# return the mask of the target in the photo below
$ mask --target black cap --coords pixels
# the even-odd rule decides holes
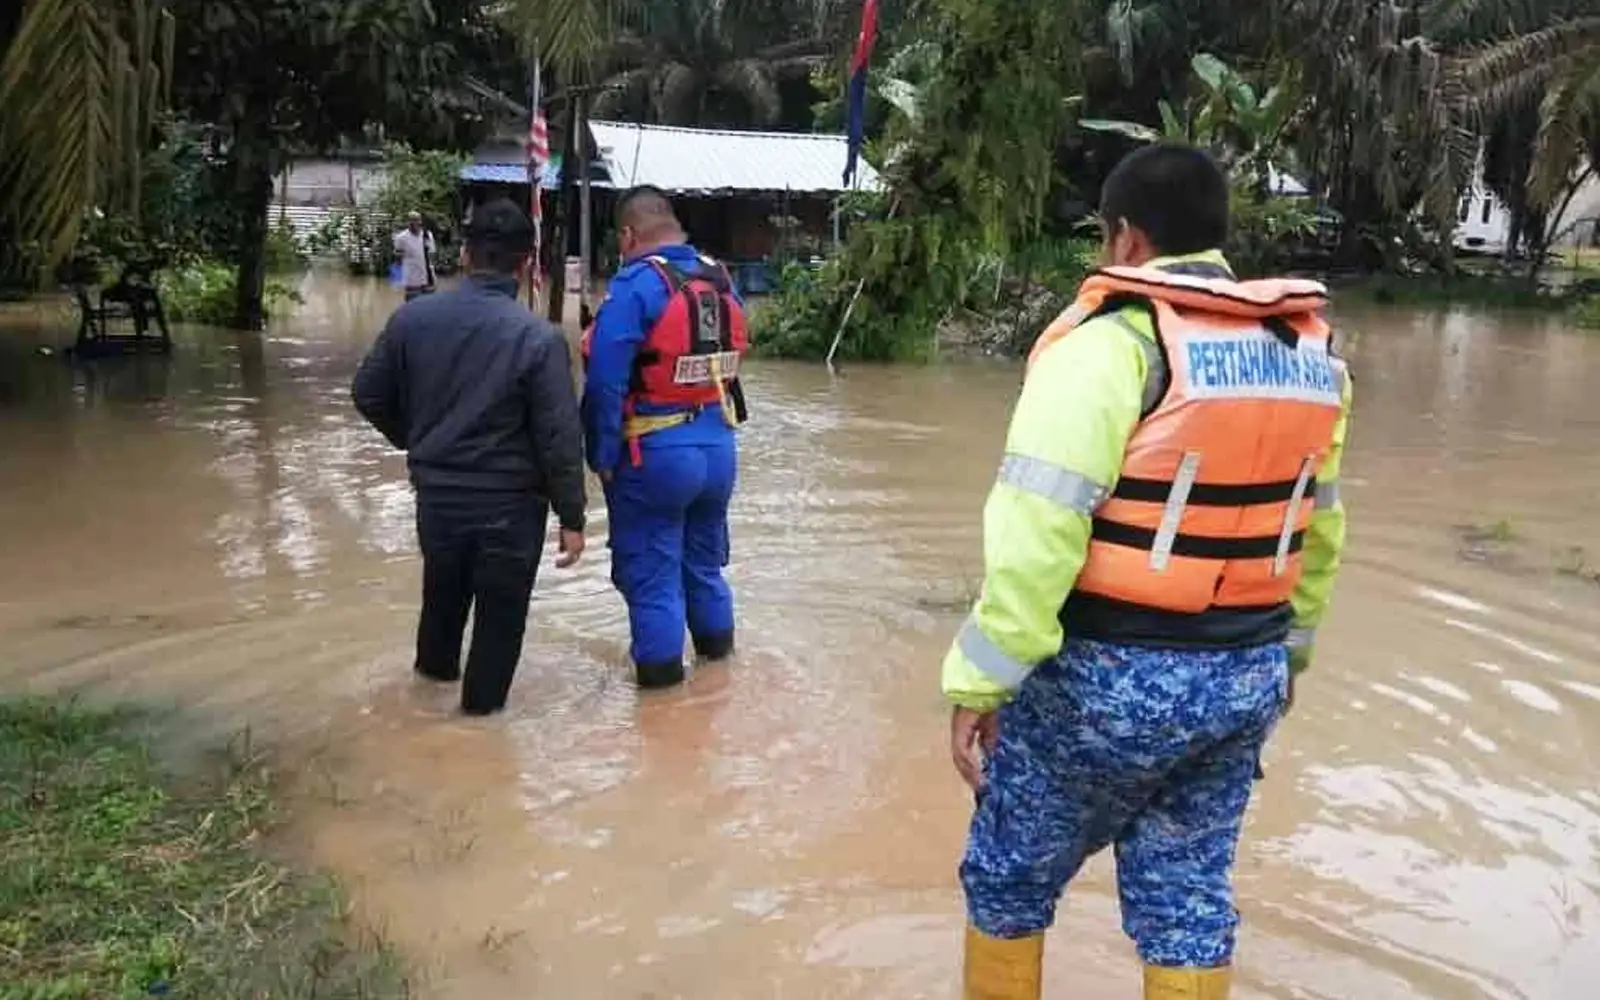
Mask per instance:
[[[478,205],[471,212],[464,225],[465,234],[469,243],[482,244],[493,244],[499,247],[521,249],[531,246],[533,231],[528,214],[512,200],[502,197]]]

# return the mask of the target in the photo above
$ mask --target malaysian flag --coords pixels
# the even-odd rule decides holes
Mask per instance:
[[[533,250],[529,265],[530,291],[540,284],[540,250],[542,239],[542,202],[540,186],[540,176],[550,157],[547,121],[536,101],[531,112],[529,130],[525,146],[528,179],[530,187],[530,216],[533,226]]]

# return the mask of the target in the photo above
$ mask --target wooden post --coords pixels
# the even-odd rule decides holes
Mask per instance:
[[[552,266],[550,270],[547,316],[550,322],[560,325],[564,322],[565,283],[565,259],[569,240],[568,233],[571,214],[568,195],[573,189],[573,164],[578,160],[577,147],[580,108],[576,90],[569,90],[568,104],[565,116],[565,132],[563,143],[560,196],[557,201],[552,230]]]

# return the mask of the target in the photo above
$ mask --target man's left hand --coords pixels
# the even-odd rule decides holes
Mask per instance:
[[[952,759],[959,774],[974,792],[981,789],[983,782],[983,758],[993,752],[999,733],[999,719],[996,711],[983,712],[958,706],[953,711],[951,723],[951,745]]]

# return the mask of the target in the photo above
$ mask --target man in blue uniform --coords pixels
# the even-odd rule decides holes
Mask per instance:
[[[735,484],[737,462],[734,429],[743,417],[736,372],[746,342],[743,313],[723,267],[690,246],[666,195],[646,186],[625,193],[617,209],[618,243],[624,260],[584,342],[586,369],[583,408],[589,465],[603,481],[608,508],[614,582],[629,607],[632,657],[641,688],[667,687],[683,681],[685,626],[703,660],[725,659],[733,650],[735,625],[732,593],[722,574],[729,557],[728,508]]]

